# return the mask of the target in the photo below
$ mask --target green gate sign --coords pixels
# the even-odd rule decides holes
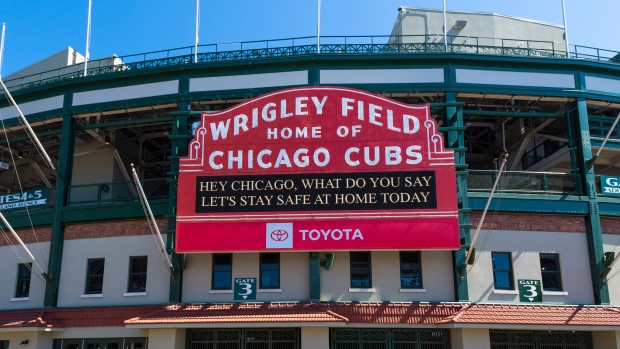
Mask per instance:
[[[607,196],[611,196],[620,197],[620,177],[605,176],[601,176],[601,189],[602,195]]]
[[[256,278],[234,278],[234,300],[241,300],[239,301],[248,300],[256,300]]]
[[[542,288],[540,280],[525,280],[519,279],[518,282],[519,298],[520,302],[542,302]]]
[[[26,191],[22,192],[14,193],[4,195],[0,195],[0,210],[4,211],[7,210],[17,209],[27,207],[44,206],[48,206],[49,191],[48,187],[43,189]]]

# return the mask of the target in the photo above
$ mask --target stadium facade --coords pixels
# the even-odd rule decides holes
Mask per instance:
[[[575,45],[567,52],[561,26],[492,14],[448,12],[448,34],[443,36],[441,11],[401,7],[390,37],[323,37],[319,48],[313,38],[240,43],[238,48],[203,45],[195,61],[190,48],[90,61],[84,77],[83,57],[70,48],[3,79],[53,162],[53,169],[41,156],[7,99],[0,101],[3,128],[0,209],[34,257],[33,262],[5,226],[0,246],[0,272],[5,285],[0,290],[0,348],[311,348],[620,348],[620,268],[613,263],[620,243],[620,128],[615,122],[620,112],[620,54]],[[133,168],[149,201],[147,208],[132,180]]]

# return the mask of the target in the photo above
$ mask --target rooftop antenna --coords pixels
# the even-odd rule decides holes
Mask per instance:
[[[320,33],[321,13],[321,0],[318,0],[318,5],[317,3],[318,8],[317,17],[317,52],[319,55],[321,50],[320,47]]]
[[[565,6],[565,2],[566,1],[562,0],[563,21],[564,29],[564,34],[565,44],[566,54],[567,58],[570,58],[569,49],[568,35],[567,26],[566,15]]]
[[[90,44],[91,28],[91,18],[92,0],[88,0],[88,16],[87,25],[86,46],[85,58],[84,67],[84,76],[87,76],[87,66],[89,58],[89,48]]]
[[[197,63],[198,48],[199,36],[199,22],[200,4],[200,0],[196,0],[196,9],[195,30],[195,38],[194,59],[194,63]]]
[[[5,32],[6,26],[4,22],[2,25],[2,31],[0,41],[0,78],[1,76],[2,60],[3,56],[4,44],[5,36]]]
[[[446,10],[446,2],[447,1],[443,0],[443,30],[444,38],[445,52],[448,52],[447,33],[447,29]]]

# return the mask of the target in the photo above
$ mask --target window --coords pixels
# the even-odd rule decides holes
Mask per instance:
[[[104,265],[105,259],[89,259],[88,262],[87,277],[85,294],[101,294],[102,292],[103,281],[104,273]]]
[[[8,349],[9,347],[9,341],[7,340],[0,340],[0,349]]]
[[[507,252],[491,252],[492,259],[492,263],[494,284],[494,289],[501,290],[514,290],[513,278],[512,263],[511,253]]]
[[[148,257],[146,256],[142,256],[140,257],[130,257],[130,268],[129,279],[128,292],[146,292],[147,271]]]
[[[401,288],[418,289],[422,288],[421,271],[420,252],[400,252],[400,270]]]
[[[372,288],[371,277],[371,256],[370,252],[350,252],[350,272],[351,278],[350,282],[351,288]]]
[[[212,282],[212,289],[215,290],[232,289],[232,254],[214,254],[213,257]]]
[[[542,277],[543,290],[552,291],[562,291],[561,275],[559,261],[559,255],[555,254],[540,254],[541,275]]]
[[[32,263],[23,263],[18,265],[18,273],[16,290],[15,295],[16,298],[23,298],[29,296],[29,290],[30,286]]]
[[[263,289],[276,289],[280,288],[280,253],[260,253],[260,276],[259,287]]]

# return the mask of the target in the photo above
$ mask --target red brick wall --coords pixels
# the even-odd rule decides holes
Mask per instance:
[[[49,242],[51,239],[51,227],[38,227],[33,230],[32,228],[26,229],[16,230],[16,232],[20,238],[25,244],[41,242]],[[9,237],[9,242],[4,236],[0,237],[0,246],[6,246],[19,244],[13,237],[10,231],[6,228],[6,236]]]
[[[566,232],[585,232],[585,218],[577,216],[562,216],[548,215],[526,214],[502,214],[488,213],[483,224],[482,229],[502,230],[529,231]],[[474,230],[476,228],[481,217],[481,213],[473,213],[469,216]]]
[[[603,234],[607,234],[620,235],[620,218],[610,218],[604,217],[606,218],[601,218],[601,228]]]
[[[86,224],[76,224],[70,225],[65,228],[65,240],[99,238],[109,237],[146,235],[151,233],[150,232],[147,219],[142,220],[107,222],[102,222]],[[162,234],[164,233],[167,225],[167,219],[156,219],[157,223]]]

